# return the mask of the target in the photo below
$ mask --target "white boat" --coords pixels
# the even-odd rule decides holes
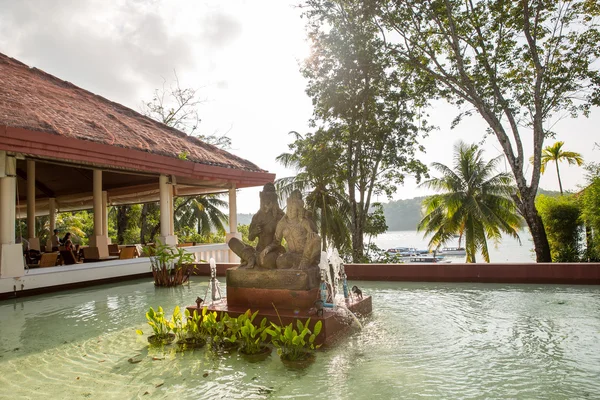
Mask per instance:
[[[441,256],[425,255],[415,255],[407,257],[402,257],[402,261],[406,263],[449,263],[452,261],[446,260]]]
[[[466,255],[466,251],[465,248],[459,247],[445,247],[439,251],[439,254],[442,254],[446,256],[462,256]]]

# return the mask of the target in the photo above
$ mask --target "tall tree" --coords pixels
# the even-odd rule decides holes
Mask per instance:
[[[518,189],[517,204],[531,231],[538,261],[551,261],[550,250],[542,221],[534,202],[539,183],[544,139],[552,135],[550,128],[557,119],[567,115],[576,116],[582,113],[587,116],[592,105],[598,105],[600,97],[600,76],[596,60],[600,54],[600,34],[597,20],[600,13],[599,2],[591,0],[514,0],[424,0],[408,4],[394,0],[379,0],[376,19],[388,41],[388,48],[400,68],[407,69],[419,75],[420,89],[459,106],[470,105],[456,118],[456,123],[465,115],[476,112],[487,122],[490,133],[496,136],[514,175]],[[530,175],[526,176],[528,158],[524,149],[524,142],[529,140],[533,153],[533,167]]]
[[[545,147],[542,152],[540,172],[541,174],[545,174],[546,167],[549,162],[555,162],[558,181],[561,195],[563,194],[563,190],[559,168],[559,162],[566,161],[570,165],[576,165],[580,166],[583,165],[583,158],[580,153],[569,151],[563,151],[562,148],[565,142],[561,141],[557,141],[554,145]],[[532,157],[531,161],[534,161]]]
[[[486,262],[490,262],[487,239],[500,240],[502,232],[518,239],[518,231],[521,220],[512,197],[516,189],[513,184],[512,176],[508,173],[497,173],[496,168],[503,157],[499,156],[487,162],[483,160],[483,151],[476,145],[468,145],[460,141],[455,147],[454,162],[453,168],[434,162],[431,167],[443,175],[426,181],[421,186],[444,192],[426,198],[423,203],[425,215],[418,226],[418,231],[424,231],[426,236],[432,235],[429,244],[430,249],[435,249],[451,239],[457,234],[465,238],[466,262],[476,262],[476,254],[480,251]]]
[[[344,184],[350,207],[352,246],[352,258],[354,262],[363,262],[364,236],[365,228],[373,197],[379,194],[392,195],[403,182],[406,173],[414,173],[419,177],[427,168],[414,158],[418,146],[417,139],[421,132],[416,122],[420,105],[414,103],[415,93],[408,78],[393,68],[393,60],[384,49],[377,25],[373,23],[373,3],[356,0],[334,2],[325,0],[308,0],[304,14],[307,19],[308,34],[312,45],[312,51],[302,70],[308,81],[307,93],[312,99],[314,107],[312,126],[319,128],[308,140],[321,145],[327,143],[337,147],[339,156],[327,161],[335,165],[337,184]]]

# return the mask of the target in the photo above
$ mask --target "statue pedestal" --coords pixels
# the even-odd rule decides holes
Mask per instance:
[[[298,310],[307,310],[314,306],[314,302],[319,298],[320,272],[316,267],[305,270],[281,270],[247,269],[236,267],[227,270],[227,305],[258,309],[273,309],[273,305],[279,309]]]

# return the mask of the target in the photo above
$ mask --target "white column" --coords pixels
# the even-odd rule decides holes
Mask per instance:
[[[36,204],[35,193],[36,190],[35,185],[35,161],[31,160],[27,160],[27,218],[28,238],[35,238],[35,231],[36,233],[35,224],[35,208]]]
[[[38,238],[36,238],[36,199],[35,195],[36,189],[35,183],[36,177],[36,168],[35,161],[31,160],[27,160],[27,229],[27,236],[29,244],[29,248],[35,250],[40,250],[40,243]]]
[[[169,183],[169,178],[165,175],[160,175],[159,180],[160,217],[160,221],[161,225],[160,230],[160,237],[158,238],[163,244],[167,244],[173,246],[177,246],[177,237],[173,235],[172,231],[173,207],[172,209],[173,196],[172,187]]]
[[[103,231],[102,191],[102,170],[94,169],[93,172],[93,201],[94,223],[94,234],[90,241],[90,245],[98,247],[99,257],[109,257],[108,248],[108,242],[106,236],[104,236]]]
[[[11,156],[7,156],[6,159],[6,169],[5,167],[6,176],[1,179],[0,184],[0,211],[1,215],[0,219],[1,223],[0,230],[0,244],[15,244],[16,192],[16,159]]]
[[[102,191],[102,226],[103,234],[107,239],[107,243],[110,243],[111,241],[108,235],[108,196],[107,191]]]
[[[102,227],[102,170],[93,170],[93,201],[94,223],[94,236],[103,236]]]
[[[236,190],[235,185],[232,185],[232,188],[229,189],[229,224],[230,232],[226,236],[226,242],[228,243],[234,237],[241,240],[241,234],[237,232],[237,207]],[[234,263],[239,263],[240,261],[239,257],[234,253],[230,249],[229,254],[229,262]]]
[[[0,159],[4,158],[5,163],[2,176],[0,179],[0,278],[22,276],[24,272],[23,245],[15,243],[16,201],[16,160],[14,156],[4,154]]]

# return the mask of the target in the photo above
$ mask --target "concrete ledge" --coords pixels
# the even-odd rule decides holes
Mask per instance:
[[[127,260],[116,260],[93,263],[69,265],[25,270],[21,276],[10,278],[0,279],[0,299],[5,299],[76,288],[145,277],[151,277],[150,259],[146,258],[136,258]]]
[[[600,285],[600,263],[512,263],[476,264],[456,263],[444,264],[440,263],[420,264],[414,264],[345,264],[345,269],[348,279],[354,280],[379,281],[449,282],[513,283],[569,284]]]

